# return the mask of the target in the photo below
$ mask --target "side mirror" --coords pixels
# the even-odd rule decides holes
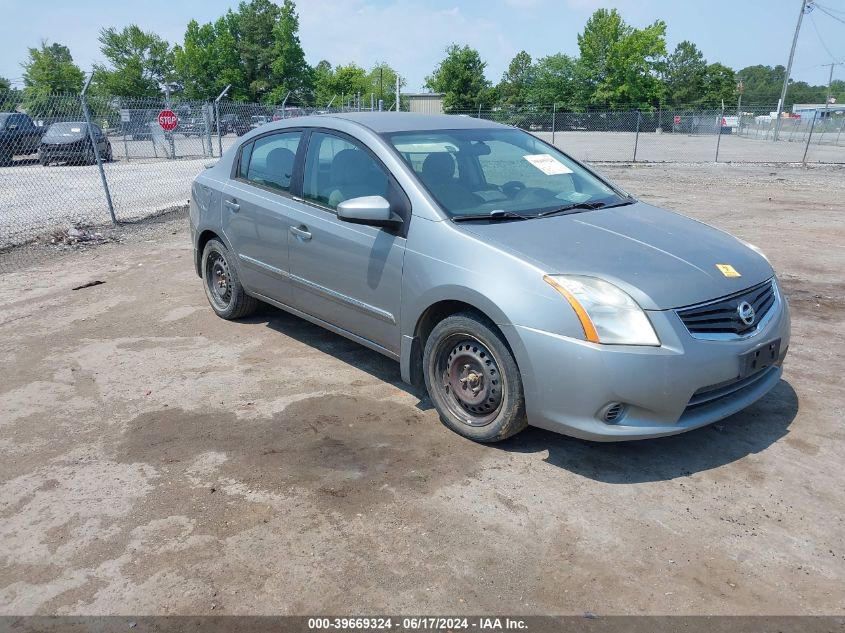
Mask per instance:
[[[390,204],[383,196],[365,196],[346,200],[340,203],[337,208],[337,217],[345,222],[378,226],[393,226],[402,222],[401,218],[391,212]]]

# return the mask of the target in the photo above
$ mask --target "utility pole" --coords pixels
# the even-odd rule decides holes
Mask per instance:
[[[401,109],[400,100],[400,78],[397,72],[396,75],[396,110],[398,113]]]
[[[744,91],[744,85],[742,79],[740,78],[737,85],[738,100],[737,105],[737,123],[739,124],[741,116],[741,108],[742,98]]]
[[[781,95],[777,109],[777,117],[772,140],[777,142],[781,125],[781,116],[785,103],[790,75],[799,34],[804,14],[808,13],[812,10],[814,0],[801,0],[801,6],[796,27],[794,34],[790,53],[784,79]]]
[[[829,107],[831,100],[831,88],[833,76],[834,67],[840,65],[845,65],[841,62],[836,63],[825,64],[830,67],[829,78],[827,89],[824,112],[821,118],[826,119]],[[826,126],[826,120],[824,125]]]

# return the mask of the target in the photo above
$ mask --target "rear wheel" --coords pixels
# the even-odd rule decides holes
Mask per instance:
[[[257,300],[247,294],[240,282],[237,270],[234,265],[231,253],[219,239],[213,237],[205,246],[202,257],[202,273],[206,293],[209,303],[216,314],[222,318],[231,320],[241,318],[251,314],[256,310]]]
[[[494,325],[482,316],[472,312],[463,312],[449,317],[437,324],[427,339],[423,356],[424,372],[427,390],[444,424],[457,433],[479,442],[496,442],[516,434],[527,426],[521,377],[511,351]]]

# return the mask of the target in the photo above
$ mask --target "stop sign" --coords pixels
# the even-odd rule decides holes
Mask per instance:
[[[177,126],[178,122],[178,118],[172,110],[166,109],[160,112],[158,116],[158,122],[161,128],[162,128],[166,131],[173,131]]]

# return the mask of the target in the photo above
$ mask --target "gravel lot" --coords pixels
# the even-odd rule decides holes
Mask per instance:
[[[18,160],[15,166],[0,168],[0,248],[22,243],[43,232],[72,225],[103,224],[109,221],[105,197],[96,166],[57,166],[41,167],[33,157]],[[152,141],[122,141],[122,137],[111,138],[116,161],[106,165],[105,169],[118,220],[135,220],[184,203],[190,195],[190,181],[212,158],[203,157],[203,140],[196,137],[187,138],[177,135],[175,142],[178,160],[155,159]],[[713,135],[651,134],[640,134],[637,150],[637,160],[642,162],[705,163],[714,161],[717,137]],[[558,146],[580,160],[593,161],[632,161],[635,135],[631,133],[599,132],[558,132],[554,139]],[[776,144],[762,140],[723,135],[720,141],[719,160],[726,162],[802,162],[805,143],[785,140]],[[814,142],[808,151],[808,162],[845,163],[845,145],[819,145]],[[238,139],[231,135],[223,138],[224,151]],[[551,133],[536,133],[545,140],[551,141]],[[212,142],[216,153],[218,144],[215,137]],[[155,153],[161,157],[160,147]]]
[[[845,491],[842,478],[845,270],[845,168],[656,165],[602,168],[610,177],[641,197],[731,231],[767,250],[782,278],[793,309],[793,339],[782,383],[761,403],[719,424],[675,438],[615,445],[588,443],[532,429],[498,446],[475,445],[444,429],[425,398],[401,385],[396,363],[271,307],[245,322],[228,323],[213,316],[192,268],[185,217],[133,228],[122,243],[52,255],[44,248],[32,250],[25,268],[1,275],[0,329],[7,351],[0,372],[0,614],[270,614],[395,612],[565,614],[845,614]],[[106,283],[72,291],[95,280]]]

